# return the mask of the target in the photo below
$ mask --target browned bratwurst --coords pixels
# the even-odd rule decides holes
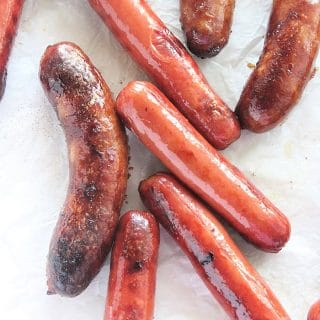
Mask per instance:
[[[281,122],[298,101],[302,94],[304,89],[310,78],[313,70],[313,65],[319,48],[320,38],[320,2],[308,0],[274,0],[268,31],[265,42],[264,50],[256,67],[249,79],[242,93],[240,100],[237,105],[236,112],[239,117],[242,127],[258,133],[271,129]]]
[[[130,211],[121,217],[112,253],[107,300],[105,314],[105,320],[152,320],[153,318],[157,263],[159,244],[159,229],[158,224],[154,217],[150,213],[141,211]]]
[[[70,173],[70,181],[66,200],[51,241],[47,265],[48,293],[58,293],[62,295],[75,296],[83,291],[98,272],[110,249],[117,224],[127,182],[127,167],[128,157],[127,142],[124,130],[116,116],[113,101],[108,87],[102,77],[79,47],[71,43],[62,43],[48,47],[41,61],[40,78],[46,94],[56,110],[65,132],[68,146]]]
[[[1,99],[5,89],[6,75],[6,68],[13,42],[16,32],[24,1],[25,0],[1,0],[0,3],[0,99]]]
[[[211,57],[217,55],[224,47],[227,44],[231,30],[233,15],[235,4],[235,0],[180,0],[181,18],[182,27],[185,32],[188,46],[191,52],[200,57],[203,58]]]
[[[174,239],[189,258],[194,268],[211,292],[232,319],[241,320],[289,320],[289,317],[271,290],[261,277],[248,262],[241,253],[223,227],[206,208],[195,197],[170,175],[159,173],[140,183],[139,189],[141,197],[145,204],[156,217],[161,224]]]

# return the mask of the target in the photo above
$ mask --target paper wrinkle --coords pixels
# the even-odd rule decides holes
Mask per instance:
[[[50,238],[60,210],[63,204],[68,182],[68,159],[64,135],[55,113],[44,95],[38,77],[39,60],[47,46],[60,41],[73,41],[82,47],[102,73],[115,96],[130,80],[144,80],[148,78],[121,47],[89,6],[85,0],[28,0],[25,5],[20,28],[9,65],[6,93],[0,104],[0,187],[2,220],[0,226],[0,248],[2,255],[0,269],[2,280],[0,319],[62,320],[77,319],[102,319],[109,271],[110,256],[99,274],[85,292],[77,298],[70,299],[46,295],[45,264]],[[223,153],[236,165],[290,218],[292,225],[292,237],[286,248],[279,254],[266,254],[254,248],[228,227],[234,239],[251,262],[265,278],[288,311],[293,320],[305,319],[309,306],[320,296],[320,236],[319,232],[320,218],[319,188],[320,182],[319,164],[320,160],[320,75],[318,71],[307,87],[299,105],[292,111],[286,122],[267,133],[258,135],[243,131],[240,139]],[[228,45],[216,58],[203,60],[196,59],[211,84],[229,105],[234,109],[246,80],[252,71],[247,65],[256,63],[261,52],[272,1],[252,0],[237,1],[232,34]],[[228,320],[227,316],[205,287],[187,259],[166,232],[162,228],[157,287],[155,320],[186,320],[211,319]],[[130,133],[131,168],[126,201],[123,210],[143,208],[138,195],[137,186],[140,181],[163,167]],[[151,0],[151,6],[185,44],[179,21],[179,0]]]

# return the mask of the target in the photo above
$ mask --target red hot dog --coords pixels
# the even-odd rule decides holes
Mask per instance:
[[[239,123],[233,113],[215,92],[211,88],[195,62],[177,38],[172,34],[155,14],[144,0],[88,0],[91,5],[115,35],[122,45],[129,51],[132,56],[157,83],[168,97],[174,102],[177,107],[212,145],[219,149],[225,148],[232,142],[240,136]]]
[[[2,97],[5,89],[6,75],[6,68],[14,39],[18,25],[19,20],[22,10],[24,0],[2,0],[0,3],[0,100]]]
[[[161,173],[153,176],[141,183],[139,189],[142,200],[161,224],[175,240],[188,257],[197,272],[208,288],[229,315],[231,319],[244,320],[289,320],[289,317],[269,287],[243,256],[223,227],[206,208],[198,200],[170,175]]]
[[[268,31],[263,52],[255,69],[251,75],[243,91],[237,106],[236,111],[239,117],[242,127],[258,133],[271,129],[284,119],[301,97],[302,93],[312,74],[313,70],[313,65],[319,48],[320,40],[320,2],[307,0],[274,0]]]
[[[117,225],[126,187],[128,158],[127,142],[124,130],[116,116],[113,101],[108,87],[102,77],[79,47],[71,43],[61,43],[56,45],[48,47],[41,61],[40,78],[45,92],[56,110],[65,132],[69,153],[70,181],[65,203],[52,237],[49,251],[47,267],[48,293],[58,293],[62,295],[75,296],[79,294],[87,287],[102,265],[112,244],[114,232]]]
[[[185,32],[188,46],[191,52],[200,57],[203,58],[211,57],[217,55],[222,50],[229,40],[235,4],[235,0],[180,0],[181,18],[182,27]]]
[[[318,301],[314,304],[312,306],[309,311],[308,315],[307,320],[320,320],[320,300]]]
[[[203,138],[182,115],[154,85],[146,82],[131,82],[119,95],[116,102],[116,109],[127,127],[133,131],[146,146],[152,152],[182,181],[226,219],[246,238],[260,248],[266,251],[277,252],[282,248],[289,238],[290,232],[290,225],[286,217],[248,181],[240,171],[232,165]]]
[[[108,292],[105,314],[105,320],[118,320],[122,319],[139,320],[153,320],[154,301],[156,281],[156,274],[159,243],[159,231],[158,224],[153,216],[147,212],[137,211],[130,211],[121,217],[112,253]]]

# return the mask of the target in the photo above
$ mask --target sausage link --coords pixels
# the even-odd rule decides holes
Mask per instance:
[[[108,87],[102,77],[79,47],[71,43],[62,43],[48,47],[41,61],[40,76],[44,91],[55,108],[66,135],[69,157],[69,187],[64,206],[51,240],[47,265],[48,293],[58,293],[62,295],[75,296],[83,291],[98,272],[108,253],[112,244],[114,232],[117,225],[127,183],[127,174],[128,158],[127,141],[124,131],[115,113],[114,104]]]
[[[130,320],[152,320],[153,318],[155,289],[156,285],[156,274],[159,245],[159,229],[158,224],[154,217],[149,212],[135,211],[130,211],[121,217],[112,253],[107,300],[105,314],[105,320]]]
[[[235,0],[180,0],[181,19],[182,27],[185,32],[188,46],[191,52],[202,58],[212,57],[217,55],[224,48],[228,41],[231,30],[233,15],[235,4]]]
[[[283,120],[299,100],[307,83],[312,75],[314,62],[316,58],[319,47],[320,39],[320,2],[307,0],[273,0],[273,7],[263,52],[257,65],[250,77],[243,91],[237,106],[236,111],[241,123],[242,127],[258,133],[270,130]]]
[[[241,135],[238,121],[234,114],[210,86],[194,60],[176,37],[168,30],[164,24],[153,12],[144,0],[88,0],[91,5],[113,32],[121,44],[129,51],[132,56],[157,83],[168,97],[174,102],[177,107],[212,145],[219,149],[224,149]]]
[[[0,3],[0,100],[2,97],[5,89],[6,79],[6,68],[11,50],[14,38],[16,34],[17,29],[19,20],[22,10],[24,0],[2,0]]]
[[[286,320],[290,319],[285,311],[271,290],[261,277],[243,256],[223,227],[206,208],[198,200],[170,175],[159,173],[142,182],[139,189],[142,200],[161,224],[170,234],[189,258],[193,266],[213,295],[229,315],[231,319],[246,320]]]
[[[312,306],[309,311],[308,315],[307,320],[320,320],[320,300],[318,301],[314,304]]]
[[[276,252],[280,250],[288,240],[290,233],[290,225],[286,217],[250,183],[238,169],[233,166],[202,137],[158,89],[152,84],[145,82],[131,82],[119,95],[116,102],[116,109],[128,128],[132,130],[138,137],[163,163],[173,173],[227,220],[245,237],[257,246],[266,251]]]

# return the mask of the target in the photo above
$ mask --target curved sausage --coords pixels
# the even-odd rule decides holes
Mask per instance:
[[[214,217],[198,200],[170,175],[159,173],[142,182],[139,189],[142,200],[161,224],[170,234],[189,258],[193,266],[213,295],[232,319],[245,320],[289,320],[289,317],[271,290],[261,277],[243,256],[221,224]]]
[[[235,0],[180,0],[181,19],[182,27],[186,36],[188,46],[191,52],[202,58],[212,57],[216,55],[224,48],[228,41],[231,30],[233,15],[235,4]]]
[[[165,94],[174,102],[177,107],[212,145],[219,149],[224,149],[241,135],[238,121],[233,113],[221,99],[212,89],[197,65],[190,55],[177,38],[168,30],[164,24],[152,11],[145,0],[88,0],[91,5],[113,32],[122,45],[129,51],[132,56],[157,83]]]
[[[302,93],[312,74],[313,70],[313,65],[319,48],[320,38],[320,2],[307,0],[274,0],[268,31],[263,52],[257,65],[250,77],[242,93],[240,100],[237,105],[236,112],[240,120],[242,127],[258,133],[267,131],[274,127],[284,119],[301,97]]]
[[[0,2],[0,100],[2,97],[5,89],[6,77],[6,68],[11,50],[14,38],[16,34],[17,29],[19,20],[22,10],[24,0],[4,0]]]
[[[309,311],[308,315],[307,320],[320,320],[320,300],[318,301],[314,304],[312,306]]]
[[[127,183],[127,174],[128,158],[127,141],[124,130],[116,116],[113,101],[108,87],[102,77],[79,47],[71,43],[62,43],[48,47],[41,61],[40,77],[45,93],[55,108],[66,135],[69,156],[70,180],[65,203],[52,237],[49,251],[47,267],[48,293],[58,293],[62,295],[73,296],[80,294],[89,284],[101,267],[112,244],[114,232],[117,225]]]
[[[286,217],[248,181],[240,171],[232,165],[203,138],[155,86],[146,82],[131,82],[119,95],[116,102],[116,109],[127,127],[133,131],[138,137],[163,163],[174,174],[228,221],[246,238],[260,248],[267,251],[276,252],[280,250],[288,240],[290,233],[290,225]]]
[[[152,320],[153,318],[157,262],[159,246],[159,229],[158,224],[154,217],[150,213],[141,211],[130,211],[121,217],[112,253],[109,281],[107,300],[105,314],[105,320],[130,320]]]

